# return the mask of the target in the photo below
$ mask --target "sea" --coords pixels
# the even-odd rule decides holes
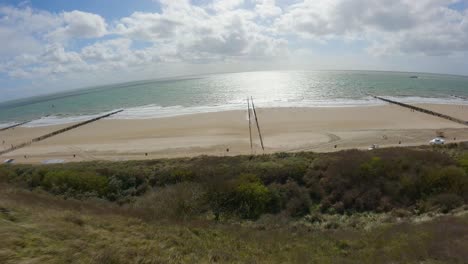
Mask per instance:
[[[374,71],[261,71],[253,72],[227,73],[130,82],[82,89],[0,103],[0,128],[20,122],[29,121],[22,126],[32,127],[62,124],[86,120],[119,109],[125,110],[109,118],[116,119],[144,119],[201,113],[246,109],[248,97],[253,97],[256,108],[275,107],[348,107],[380,105],[385,103],[370,96],[372,94],[407,103],[462,104],[468,104],[468,77],[462,76],[422,73],[382,72]]]

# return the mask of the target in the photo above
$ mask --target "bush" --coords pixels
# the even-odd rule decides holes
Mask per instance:
[[[451,166],[442,168],[432,169],[424,173],[424,175],[421,184],[422,184],[421,188],[423,193],[428,196],[443,193],[453,193],[459,195],[466,195],[468,192],[468,177],[466,173],[463,169],[453,166]]]
[[[181,183],[196,184],[202,189],[202,205],[211,209],[217,218],[222,215],[254,219],[265,213],[281,213],[285,216],[300,217],[309,213],[311,205],[315,204],[322,212],[333,213],[352,213],[358,211],[390,211],[395,208],[417,208],[431,210],[430,201],[438,195],[452,193],[468,202],[468,156],[465,145],[461,144],[459,148],[451,149],[444,147],[434,150],[427,148],[389,148],[372,151],[349,150],[340,152],[319,154],[309,153],[281,153],[269,155],[225,157],[213,157],[203,156],[192,158],[168,159],[145,161],[68,163],[64,164],[34,166],[30,165],[0,165],[0,182],[8,182],[26,188],[42,188],[50,192],[78,198],[97,196],[123,204],[131,202],[137,197],[145,194],[150,186],[157,187],[157,195],[151,192],[153,201],[159,199],[173,205],[176,212],[166,212],[174,218],[185,218],[176,215],[191,215],[190,208],[199,206],[189,205],[190,191],[184,191]],[[173,200],[161,197],[156,195],[173,196]],[[175,189],[185,194],[177,194]]]
[[[258,218],[261,214],[266,213],[267,206],[271,199],[271,194],[268,188],[261,183],[259,179],[255,175],[249,174],[244,174],[239,177],[239,181],[237,186],[235,190],[235,202],[238,206],[237,213],[240,217],[250,219],[254,219]]]
[[[135,209],[140,210],[144,217],[150,220],[170,219],[177,220],[184,220],[195,217],[207,210],[207,203],[205,199],[206,193],[205,189],[200,184],[184,182],[160,188],[156,188],[137,200],[132,206]]]
[[[273,184],[269,186],[269,188],[273,194],[275,204],[272,204],[272,207],[276,209],[273,211],[284,211],[288,215],[294,217],[300,217],[305,215],[310,212],[310,207],[312,203],[307,188],[299,186],[295,181],[289,181],[284,184]]]
[[[85,193],[93,193],[100,196],[104,196],[107,191],[107,185],[108,181],[105,177],[91,172],[82,172],[63,170],[54,170],[46,173],[41,183],[44,188],[57,194],[64,194],[67,192],[72,192],[84,194]]]
[[[256,175],[252,174],[241,174],[238,178],[233,181],[224,182],[224,183],[210,190],[208,194],[208,198],[212,209],[217,219],[221,213],[232,215],[236,215],[242,218],[249,219],[256,219],[262,214],[269,212],[269,205],[272,198],[272,194],[268,188],[264,186]]]
[[[431,205],[438,207],[443,213],[447,213],[452,210],[463,205],[464,201],[461,197],[455,194],[451,193],[443,193],[445,194],[440,194],[436,196],[431,199]]]
[[[297,157],[282,157],[284,158],[260,162],[249,162],[246,166],[244,171],[252,173],[258,176],[265,184],[278,183],[286,183],[289,179],[297,182],[302,183],[302,179],[309,165],[309,160]]]
[[[13,170],[5,165],[0,165],[0,182],[7,182],[17,177],[17,175],[14,170]]]

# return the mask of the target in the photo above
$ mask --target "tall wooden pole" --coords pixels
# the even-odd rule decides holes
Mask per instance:
[[[257,127],[260,140],[262,148],[262,150],[264,150],[264,146],[262,137],[259,124],[258,121],[258,120],[255,107],[254,104],[253,98],[251,97],[252,106],[253,110],[256,123]]]
[[[249,129],[250,143],[251,153],[253,150],[252,136],[251,127],[251,118],[250,103],[249,99],[247,96],[248,110],[248,115]]]

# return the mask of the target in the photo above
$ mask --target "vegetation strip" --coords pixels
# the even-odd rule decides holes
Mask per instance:
[[[113,115],[123,111],[123,109],[118,110],[101,116],[84,121],[68,127],[64,128],[58,130],[36,138],[34,138],[30,141],[19,144],[8,149],[3,151],[0,151],[0,155],[2,155],[13,151],[27,146],[32,144],[34,142],[38,142],[44,140],[48,138],[65,132],[84,125],[94,122],[99,120]]]
[[[468,122],[454,117],[436,112],[419,107],[399,102],[384,98],[379,96],[371,95],[373,97],[389,103],[395,104],[404,107],[409,108],[413,110],[421,112],[435,116],[449,120],[458,123],[468,126]]]
[[[468,263],[468,142],[436,146],[376,149],[371,151],[349,150],[330,153],[315,153],[309,152],[217,157],[203,156],[187,158],[111,162],[99,161],[41,165],[24,165],[10,164],[0,165],[0,263],[216,263],[454,263]]]

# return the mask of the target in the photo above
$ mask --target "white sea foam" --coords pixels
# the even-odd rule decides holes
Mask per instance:
[[[158,105],[149,105],[125,109],[124,111],[110,117],[110,119],[145,119],[167,117],[192,114],[218,112],[234,110],[245,110],[247,107],[246,100],[236,100],[224,105],[199,106],[187,107],[180,106],[162,107]],[[257,108],[274,108],[279,107],[283,108],[290,107],[350,107],[357,106],[380,105],[385,104],[382,101],[370,98],[359,100],[350,100],[346,99],[340,100],[327,100],[319,101],[321,100],[311,101],[307,100],[289,101],[288,100],[264,101],[255,99],[255,104]]]
[[[406,96],[384,96],[384,98],[404,103],[411,104],[449,104],[464,105],[468,105],[468,100],[465,100],[461,98],[453,97],[440,98],[428,97]]]
[[[228,104],[229,105],[200,106],[188,107],[178,106],[162,107],[158,105],[149,105],[137,107],[127,108],[123,111],[108,118],[110,119],[146,119],[167,117],[201,113],[220,112],[225,111],[242,109],[246,105]]]
[[[102,114],[98,114],[96,115],[90,115],[68,116],[48,116],[40,118],[41,119],[34,120],[23,125],[20,126],[24,127],[38,127],[56,125],[68,124],[70,123],[81,122],[97,117]]]
[[[0,129],[7,127],[12,126],[16,124],[18,124],[18,122],[9,122],[7,123],[1,123],[0,125]]]
[[[110,119],[145,119],[169,117],[192,114],[218,112],[234,110],[246,110],[246,100],[233,100],[224,105],[198,106],[187,107],[179,106],[173,106],[163,107],[155,104],[136,107],[126,108],[124,111],[107,118]],[[273,108],[278,107],[282,108],[301,107],[345,107],[368,106],[383,105],[387,103],[371,97],[366,97],[361,99],[346,99],[324,100],[279,100],[271,101],[255,99],[255,106],[258,108]],[[65,124],[77,122],[82,122],[108,113],[109,112],[92,115],[68,116],[49,116],[38,119],[22,125],[24,127],[37,127],[44,126]],[[409,96],[405,97],[385,96],[385,98],[409,104],[419,103],[442,104],[463,104],[467,105],[468,101],[463,99],[454,97],[446,98],[437,98]]]

